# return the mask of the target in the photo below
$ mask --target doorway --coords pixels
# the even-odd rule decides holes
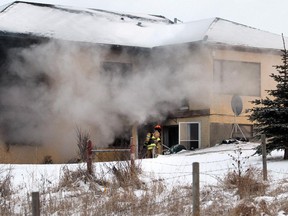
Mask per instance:
[[[171,126],[165,126],[163,132],[163,142],[164,140],[163,144],[170,148],[171,147],[174,145],[178,144],[179,142],[179,129],[178,125],[173,125]]]

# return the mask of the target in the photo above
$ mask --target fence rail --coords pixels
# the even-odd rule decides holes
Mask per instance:
[[[132,150],[130,149],[93,149],[92,152],[129,152]]]

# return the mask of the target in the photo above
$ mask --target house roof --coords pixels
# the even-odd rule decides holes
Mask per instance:
[[[131,46],[150,47],[155,44],[154,39],[157,38],[154,31],[154,26],[167,25],[172,21],[160,16],[125,14],[101,10],[89,9],[83,9],[34,3],[23,2],[17,1],[7,6],[0,14],[0,31],[2,32],[24,34],[30,34],[35,36],[56,38],[71,41],[88,42],[92,43],[113,44]]]
[[[283,49],[283,43],[282,36],[280,35],[261,30],[241,24],[227,20],[216,18],[213,22],[208,30],[207,29],[206,35],[208,36],[207,41],[211,43],[214,43],[227,45],[240,46],[245,47],[271,49],[276,49],[278,50]],[[288,38],[285,38],[285,41],[288,40]]]
[[[163,16],[130,14],[93,9],[74,8],[70,7],[17,1],[3,8],[0,14],[0,32],[5,33],[27,34],[35,36],[46,37],[73,41],[117,45],[142,47],[151,48],[160,46],[196,42],[200,42],[257,48],[276,49],[282,49],[283,47],[281,36],[227,20],[219,18],[213,18],[185,23],[174,23]]]

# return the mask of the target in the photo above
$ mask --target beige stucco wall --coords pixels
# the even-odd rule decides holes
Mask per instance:
[[[230,123],[229,135],[233,123],[246,125],[248,124],[252,125],[248,118],[246,110],[253,107],[253,104],[249,103],[254,99],[267,96],[266,90],[275,88],[275,82],[269,75],[277,72],[273,66],[276,65],[281,64],[281,57],[279,52],[272,52],[266,51],[264,52],[243,50],[221,49],[202,47],[201,49],[191,50],[190,55],[186,57],[188,64],[201,65],[202,74],[210,85],[210,88],[204,88],[204,93],[201,94],[201,98],[204,98],[205,103],[198,103],[198,101],[193,99],[189,101],[190,109],[193,110],[210,109],[210,115],[208,116],[193,117],[187,118],[178,118],[176,122],[200,122],[201,126],[201,142],[200,149],[214,145],[212,134],[215,134],[215,131],[211,131],[211,123],[219,124],[220,128],[225,124],[226,130]],[[228,60],[244,62],[260,63],[261,81],[261,97],[249,96],[241,96],[243,104],[243,108],[242,112],[239,116],[235,117],[231,107],[231,100],[234,95],[224,94],[218,94],[213,88],[213,60]],[[175,124],[175,120],[171,121],[171,124]],[[223,139],[229,138],[228,135],[227,137],[223,137]],[[245,88],[245,83],[243,83],[243,88]]]
[[[261,67],[261,97],[265,97],[268,93],[264,90],[275,88],[275,83],[273,79],[269,75],[273,72],[277,72],[273,66],[281,63],[281,57],[275,53],[270,52],[266,53],[254,52],[248,52],[232,50],[211,50],[211,57],[215,60],[229,60],[247,62],[251,62],[260,63]],[[243,110],[239,117],[234,118],[234,114],[231,108],[231,100],[233,95],[218,94],[211,91],[211,104],[210,108],[211,118],[211,122],[228,123],[233,123],[236,119],[236,123],[243,124],[252,124],[247,118],[247,113],[244,111],[254,106],[249,102],[253,100],[260,97],[246,96],[241,96],[243,104]],[[211,74],[213,77],[213,65],[210,65]],[[245,88],[245,83],[243,83],[243,88]],[[209,63],[214,62],[210,60]]]
[[[2,143],[0,143],[0,163],[16,163],[20,164],[29,163],[44,163],[44,160],[45,156],[51,156],[53,163],[59,163],[68,162],[68,160],[73,158],[73,155],[71,155],[71,148],[69,149],[68,147],[69,153],[67,150],[67,154],[66,154],[62,152],[58,149],[47,146],[27,146],[13,145],[9,147],[9,149],[8,150],[6,145]]]

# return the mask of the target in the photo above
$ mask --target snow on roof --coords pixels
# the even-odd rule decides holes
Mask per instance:
[[[283,49],[283,43],[281,35],[275,34],[265,31],[254,28],[244,25],[226,20],[218,18],[216,18],[207,33],[208,38],[207,41],[211,43],[218,43],[232,45],[240,46],[257,48],[276,49]]]
[[[15,2],[0,13],[0,31],[5,32],[27,34],[32,34],[38,36],[49,37],[73,41],[107,44],[115,44],[131,46],[150,47],[152,46],[157,38],[154,31],[155,26],[164,25],[169,25],[169,20],[158,16],[137,16],[92,9],[78,9],[66,7],[22,2]]]
[[[175,24],[164,17],[152,15],[127,14],[101,10],[93,9],[85,9],[43,4],[17,1],[4,9],[0,14],[0,32],[6,32],[20,34],[31,34],[37,36],[48,37],[72,41],[129,46],[152,48],[152,47],[195,42],[200,41],[205,41],[205,43],[216,43],[249,47],[276,49],[282,49],[283,47],[281,36],[222,19],[218,18],[214,18],[185,23],[179,23]]]
[[[4,10],[6,9],[4,8],[6,8],[11,4],[3,4],[5,5],[0,5],[0,12]]]

